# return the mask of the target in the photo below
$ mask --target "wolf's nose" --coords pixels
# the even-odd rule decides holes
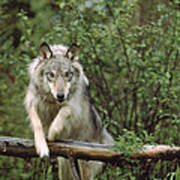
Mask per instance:
[[[64,98],[64,93],[60,92],[62,93],[58,93],[57,96],[57,98],[59,102],[63,102]]]

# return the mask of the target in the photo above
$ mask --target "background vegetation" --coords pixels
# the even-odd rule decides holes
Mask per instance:
[[[77,1],[73,0],[0,0],[0,135],[7,136],[15,136],[25,138],[33,138],[23,105],[23,101],[28,83],[27,70],[27,66],[37,54],[39,45],[45,41],[51,44],[60,44],[69,45],[74,42],[78,44],[80,48],[80,60],[90,81],[92,99],[100,114],[104,124],[108,129],[122,148],[121,150],[128,151],[139,145],[155,143],[161,144],[180,145],[180,61],[179,57],[180,31],[180,3],[176,0],[83,0]],[[139,162],[131,162],[130,165],[119,168],[108,166],[106,170],[96,179],[180,179],[179,160],[172,162],[149,161]],[[50,173],[56,169],[56,165],[44,168],[43,163],[38,160],[23,159],[0,156],[0,171],[1,179],[5,180],[28,179],[57,179]]]

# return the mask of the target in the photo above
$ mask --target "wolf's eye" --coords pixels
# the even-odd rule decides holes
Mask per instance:
[[[68,78],[70,74],[70,72],[68,71],[65,72],[65,77]]]
[[[54,78],[54,73],[50,72],[49,75],[51,78]]]
[[[47,75],[48,80],[51,81],[53,80],[55,76],[53,72],[48,72]]]
[[[67,77],[68,81],[71,81],[73,74],[73,72],[67,71],[66,71],[64,75],[66,79]]]

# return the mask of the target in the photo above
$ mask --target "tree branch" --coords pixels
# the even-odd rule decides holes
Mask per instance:
[[[98,144],[84,142],[69,140],[62,140],[54,142],[47,142],[51,153],[50,154],[51,157],[62,156],[66,158],[70,157],[70,156],[76,159],[93,160],[98,160],[104,162],[108,162],[112,164],[121,165],[129,159],[143,160],[147,159],[151,159],[172,160],[180,157],[180,147],[171,146],[165,145],[159,145],[155,146],[147,145],[143,146],[142,150],[136,150],[130,155],[125,155],[124,153],[111,150],[114,145]],[[30,158],[34,157],[38,157],[34,147],[34,143],[33,140],[2,136],[0,138],[0,155],[5,155],[25,158],[30,157]]]

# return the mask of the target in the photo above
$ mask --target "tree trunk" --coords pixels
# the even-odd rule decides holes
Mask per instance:
[[[71,156],[76,159],[93,160],[97,160],[102,161],[107,163],[108,162],[112,164],[121,165],[129,159],[143,160],[148,159],[172,160],[180,157],[180,147],[177,147],[165,145],[155,145],[157,146],[146,145],[142,147],[142,150],[134,150],[130,155],[126,155],[122,152],[116,152],[112,150],[114,145],[97,144],[77,141],[69,140],[62,140],[54,142],[47,142],[50,150],[50,157],[62,156],[66,158]],[[0,139],[0,155],[4,155],[11,156],[26,158],[28,157],[32,158],[34,157],[38,157],[37,153],[36,153],[33,140],[2,136]],[[118,150],[121,151],[121,149]]]

